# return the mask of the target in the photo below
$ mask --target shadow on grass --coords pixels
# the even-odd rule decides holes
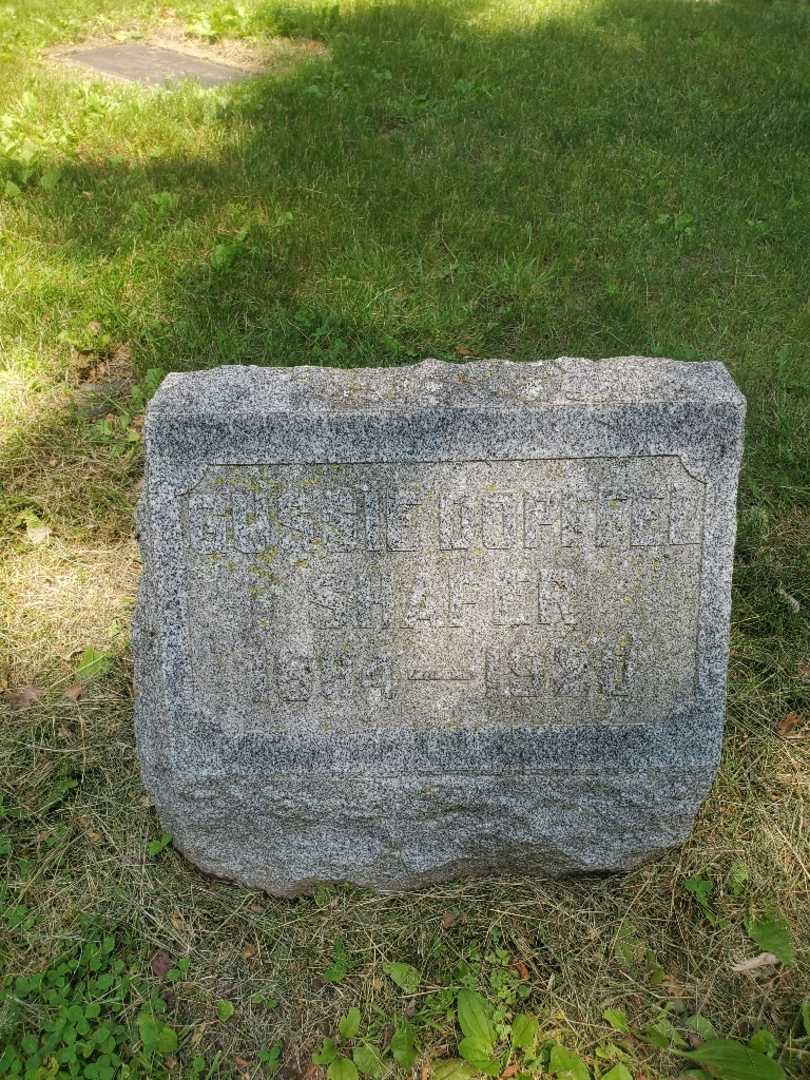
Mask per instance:
[[[17,304],[62,312],[45,335],[83,336],[87,324],[99,320],[112,341],[127,342],[138,368],[187,369],[225,363],[389,364],[423,357],[653,354],[726,358],[751,402],[747,475],[754,500],[787,504],[807,500],[808,385],[804,376],[810,325],[803,284],[810,269],[808,148],[801,121],[809,96],[801,65],[790,66],[796,26],[783,4],[684,4],[676,0],[602,0],[536,17],[476,0],[360,5],[319,22],[307,5],[284,4],[286,26],[323,37],[329,52],[286,72],[210,94],[187,88],[143,99],[127,93],[97,97],[95,108],[109,108],[111,139],[98,132],[62,171],[55,191],[31,191],[28,226],[50,261],[48,275],[23,282]],[[142,129],[155,138],[154,158],[143,152]]]
[[[140,105],[138,115],[156,133],[167,118],[167,142],[137,164],[125,144],[136,128],[112,117],[122,155],[84,153],[63,168],[59,188],[30,199],[37,236],[60,249],[67,283],[59,295],[71,326],[99,318],[114,337],[131,343],[139,368],[184,369],[223,363],[396,364],[425,356],[662,353],[689,359],[724,356],[746,390],[781,395],[778,420],[755,402],[756,443],[789,429],[780,446],[781,483],[806,496],[805,457],[794,450],[805,424],[798,409],[810,316],[799,304],[802,274],[808,272],[806,217],[796,211],[810,198],[801,115],[809,95],[800,70],[784,63],[793,52],[791,20],[770,20],[757,4],[686,5],[676,0],[606,0],[524,21],[480,0],[356,6],[322,26],[329,53],[280,76],[258,79],[213,95],[183,89]],[[179,119],[207,133],[191,151],[170,145]],[[289,26],[317,32],[310,8],[284,5]],[[776,345],[784,351],[779,383],[774,386],[771,360]],[[42,304],[42,285],[33,283],[33,302]]]

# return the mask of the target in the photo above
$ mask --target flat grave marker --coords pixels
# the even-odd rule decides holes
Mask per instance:
[[[91,69],[103,75],[153,86],[164,86],[168,81],[194,78],[202,87],[211,87],[243,79],[249,76],[249,72],[233,66],[172,49],[141,42],[127,42],[85,48],[62,54],[59,59]]]

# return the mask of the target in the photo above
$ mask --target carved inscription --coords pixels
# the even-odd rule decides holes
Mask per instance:
[[[401,552],[535,549],[551,542],[567,548],[590,543],[602,549],[699,543],[702,523],[702,485],[673,484],[665,489],[617,490],[604,489],[582,494],[578,492],[543,491],[445,495],[420,487],[396,491],[373,489],[364,484],[353,487],[329,486],[330,477],[301,491],[276,490],[280,484],[242,478],[231,468],[230,476],[225,472],[218,488],[194,491],[188,498],[187,533],[191,546],[201,552],[261,553],[276,541],[297,544],[305,551],[311,543],[323,544],[329,552]]]
[[[183,500],[182,521],[192,574],[188,618],[195,660],[195,694],[200,709],[233,732],[316,726],[384,725],[393,719],[425,724],[633,723],[693,695],[703,516],[704,486],[674,458],[400,464],[212,466]]]

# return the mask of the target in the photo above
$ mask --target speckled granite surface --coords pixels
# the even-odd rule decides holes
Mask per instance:
[[[168,377],[150,405],[146,423],[147,473],[138,519],[145,570],[134,625],[137,736],[145,783],[178,847],[204,870],[280,894],[304,893],[321,881],[350,881],[388,891],[490,870],[558,874],[622,869],[684,839],[716,769],[722,736],[737,472],[742,448],[744,402],[724,366],[630,357],[603,361],[476,362],[459,365],[430,361],[398,369],[226,368]]]

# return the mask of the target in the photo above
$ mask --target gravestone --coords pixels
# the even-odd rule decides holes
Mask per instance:
[[[144,571],[134,628],[137,736],[145,783],[175,844],[203,870],[278,894],[306,893],[321,881],[350,881],[388,891],[492,869],[549,875],[623,869],[684,840],[717,767],[723,726],[736,483],[742,445],[744,401],[722,364],[626,358],[597,362],[573,359],[521,364],[499,361],[355,370],[229,367],[168,377],[149,407],[145,428],[147,468],[139,519]]]
[[[89,68],[100,74],[123,80],[139,82],[151,86],[161,86],[173,80],[193,79],[204,87],[212,87],[246,78],[249,73],[233,66],[172,49],[140,42],[128,42],[88,47],[63,54],[61,60]]]

